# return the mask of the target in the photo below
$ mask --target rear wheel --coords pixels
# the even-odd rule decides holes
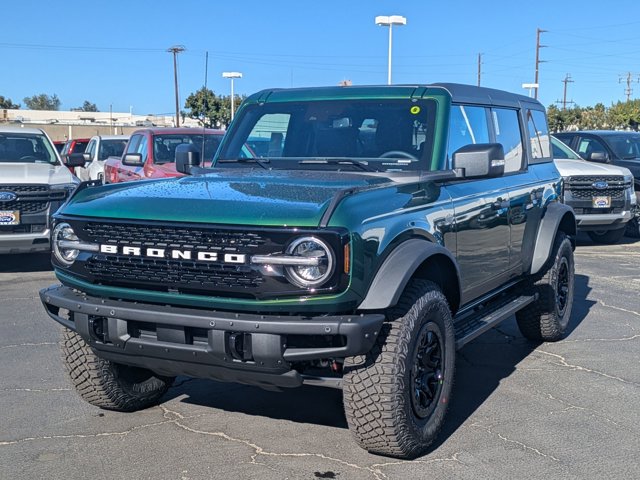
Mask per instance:
[[[77,391],[84,400],[91,404],[105,409],[128,412],[143,409],[156,404],[172,385],[174,378],[159,376],[149,370],[120,364],[99,358],[78,334],[70,330],[65,329],[63,333],[62,344],[63,361],[73,384]]]
[[[422,280],[415,280],[406,289],[397,306],[387,314],[390,321],[384,324],[373,349],[366,355],[346,359],[343,392],[346,417],[350,428],[359,444],[369,452],[401,458],[412,458],[424,452],[436,437],[443,423],[450,399],[454,379],[455,359],[455,341],[452,317],[446,298],[434,283]]]
[[[603,244],[614,244],[621,240],[625,233],[625,228],[620,228],[622,229],[599,231],[601,230],[591,231],[587,232],[592,241],[596,243]]]
[[[574,293],[574,265],[573,250],[570,241],[563,232],[557,232],[550,258],[542,271],[538,274],[528,290],[533,294],[538,294],[538,299],[516,313],[516,319],[520,330],[526,338],[538,341],[556,341],[562,338],[567,327],[571,315]]]

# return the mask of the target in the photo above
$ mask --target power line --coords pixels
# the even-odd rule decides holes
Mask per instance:
[[[554,103],[560,104],[561,102],[562,106],[562,110],[566,110],[567,103],[571,104],[576,103],[571,100],[572,101],[567,101],[567,87],[568,83],[574,83],[574,82],[571,78],[570,74],[567,73],[565,77],[562,81],[564,83],[563,96],[563,100],[561,101],[557,101]]]
[[[179,93],[178,84],[177,61],[177,54],[185,51],[185,47],[182,45],[178,45],[170,47],[170,48],[166,51],[173,54],[174,80],[175,90],[175,107],[176,123],[176,127],[180,127],[179,108]]]
[[[539,84],[539,64],[545,62],[544,60],[540,60],[539,56],[539,52],[541,48],[545,48],[547,45],[540,45],[540,37],[541,33],[547,32],[547,30],[543,30],[537,27],[536,40],[536,45],[535,68],[535,80],[534,78],[535,89],[534,98],[536,99],[538,98]]]
[[[628,72],[626,76],[626,83],[625,94],[627,97],[627,101],[628,103],[633,92],[633,89],[631,88],[631,84],[640,82],[640,75],[638,75],[638,79],[634,80],[633,81],[633,76],[637,75],[632,73],[633,72]],[[625,78],[621,75],[619,78],[619,83],[622,83],[624,79]]]

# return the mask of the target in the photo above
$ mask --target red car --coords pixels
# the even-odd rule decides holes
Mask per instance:
[[[225,132],[221,130],[188,128],[149,128],[135,131],[131,136],[121,157],[108,157],[104,165],[104,183],[115,183],[143,179],[176,177],[184,175],[175,170],[175,148],[181,144],[193,144],[200,152],[204,146],[203,165],[209,166]],[[138,156],[139,162],[124,164],[123,160],[128,154],[131,159],[131,153]]]

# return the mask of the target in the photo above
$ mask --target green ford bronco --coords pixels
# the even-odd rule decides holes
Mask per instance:
[[[254,94],[243,103],[215,157],[215,168],[201,168],[198,150],[186,144],[177,148],[177,170],[190,174],[184,178],[100,186],[85,182],[56,214],[52,228],[53,261],[60,284],[40,291],[47,314],[65,327],[62,350],[73,383],[86,401],[103,408],[129,412],[157,403],[178,375],[249,384],[269,389],[314,385],[342,389],[347,422],[359,444],[370,452],[404,458],[423,454],[442,426],[453,387],[456,350],[514,313],[523,336],[538,341],[560,340],[568,324],[573,302],[575,217],[571,209],[559,202],[563,182],[552,160],[544,107],[530,98],[500,91],[454,84],[404,86],[344,87],[268,90]]]

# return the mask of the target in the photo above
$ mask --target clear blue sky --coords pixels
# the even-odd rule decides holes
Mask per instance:
[[[355,84],[386,84],[388,29],[374,25],[374,16],[398,14],[408,18],[407,26],[394,28],[393,83],[425,83],[443,81],[476,84],[477,54],[483,52],[482,85],[526,94],[520,84],[533,81],[536,28],[543,28],[541,57],[539,98],[546,106],[562,98],[564,76],[569,73],[574,81],[568,85],[568,97],[581,106],[625,100],[625,84],[619,83],[620,77],[633,72],[633,98],[640,98],[640,0],[601,1],[592,0],[480,1],[384,0],[261,0],[97,1],[5,0],[0,31],[0,94],[18,103],[35,93],[57,94],[65,110],[81,105],[85,99],[95,103],[101,111],[128,111],[131,106],[136,114],[171,113],[174,109],[172,56],[165,49],[179,43],[188,49],[179,56],[181,108],[187,95],[204,84],[205,51],[209,52],[208,86],[218,94],[229,94],[229,81],[220,77],[223,71],[241,71],[245,77],[235,82],[236,93],[249,94],[264,88],[333,85],[347,78]]]

